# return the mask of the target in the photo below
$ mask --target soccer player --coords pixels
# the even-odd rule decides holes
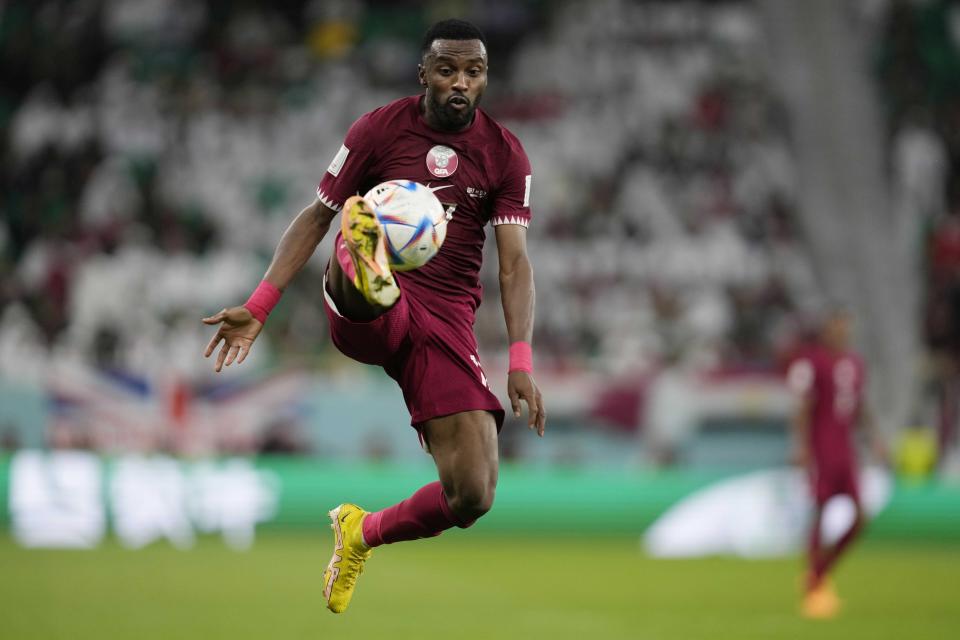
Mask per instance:
[[[467,528],[492,507],[498,472],[498,434],[505,413],[481,370],[472,323],[482,295],[479,278],[486,223],[493,225],[498,250],[501,299],[511,349],[507,389],[514,415],[520,416],[523,401],[528,405],[528,426],[543,436],[546,416],[540,392],[532,376],[531,338],[534,312],[534,278],[526,250],[526,231],[530,218],[531,168],[518,139],[478,107],[487,83],[487,54],[484,36],[472,23],[447,19],[432,26],[423,38],[418,76],[424,93],[391,102],[356,119],[319,183],[316,200],[299,214],[285,232],[262,282],[244,305],[223,310],[203,322],[220,327],[205,351],[208,358],[222,341],[214,369],[242,362],[281,292],[304,265],[341,211],[340,230],[325,276],[325,307],[334,344],[346,355],[361,362],[382,366],[398,383],[422,443],[434,459],[440,478],[392,507],[370,514],[354,504],[342,504],[330,511],[335,540],[334,554],[323,576],[323,592],[329,609],[339,614],[349,605],[357,579],[374,548],[384,544],[434,536],[451,527]],[[390,179],[411,179],[433,188],[448,214],[447,237],[438,254],[422,268],[406,272],[390,272],[382,232],[368,203],[357,194]]]
[[[852,431],[858,424],[869,432],[875,453],[885,459],[885,450],[863,400],[865,379],[864,361],[850,348],[851,318],[845,310],[837,308],[828,313],[821,327],[819,342],[790,364],[787,382],[799,398],[798,409],[794,420],[795,462],[804,466],[809,475],[815,504],[815,510],[809,541],[809,565],[802,608],[803,615],[813,618],[829,618],[838,614],[840,602],[828,578],[829,573],[837,561],[862,530],[864,515],[859,494],[857,476],[858,468]],[[822,542],[821,524],[824,507],[828,500],[836,495],[848,495],[855,505],[855,519],[851,526],[831,548],[825,548]]]

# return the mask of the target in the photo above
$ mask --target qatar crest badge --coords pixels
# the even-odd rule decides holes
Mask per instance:
[[[455,151],[449,147],[441,145],[434,145],[428,152],[426,158],[426,164],[428,169],[433,176],[440,178],[447,178],[451,176],[456,172],[459,162],[458,157]]]

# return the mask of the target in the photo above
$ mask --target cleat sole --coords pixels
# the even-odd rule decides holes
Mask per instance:
[[[354,284],[368,302],[376,306],[389,307],[399,298],[400,292],[393,275],[390,271],[383,241],[383,232],[369,203],[358,196],[353,196],[345,202],[341,225],[341,231],[355,268],[356,275]]]

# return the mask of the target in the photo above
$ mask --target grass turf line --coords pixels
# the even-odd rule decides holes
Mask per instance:
[[[378,549],[367,567],[350,610],[338,617],[324,610],[319,579],[329,556],[330,535],[278,534],[262,535],[250,553],[233,553],[215,539],[203,540],[196,549],[182,553],[163,544],[132,552],[110,543],[95,551],[24,551],[0,536],[0,639],[201,638],[205,640],[260,638],[465,638],[639,638],[655,640],[737,639],[932,639],[960,637],[960,609],[955,600],[960,584],[960,546],[917,547],[871,544],[858,547],[840,568],[836,581],[847,606],[839,620],[818,624],[797,617],[800,559],[746,561],[733,559],[653,560],[639,554],[636,538],[570,538],[542,541],[525,537],[471,536],[469,532],[451,531],[442,537]]]

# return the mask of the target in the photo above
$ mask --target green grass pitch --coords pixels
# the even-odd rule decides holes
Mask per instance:
[[[338,617],[324,610],[319,577],[329,555],[330,535],[263,534],[249,553],[228,551],[219,540],[204,540],[193,551],[177,551],[163,544],[132,552],[110,543],[95,551],[24,551],[0,536],[0,639],[270,639],[541,638],[687,640],[708,639],[893,639],[960,638],[960,546],[861,545],[840,569],[836,581],[846,605],[841,618],[828,622],[807,622],[796,615],[800,565],[798,559],[751,561],[728,559],[654,561],[639,553],[636,539],[580,537],[544,541],[452,531],[442,537],[379,549],[369,563],[350,610]]]

